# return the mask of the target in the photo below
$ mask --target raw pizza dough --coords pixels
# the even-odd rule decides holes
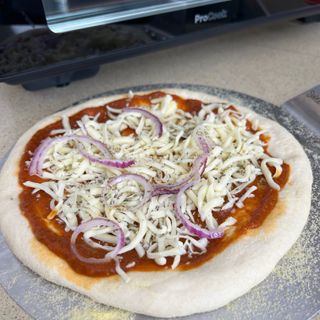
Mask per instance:
[[[260,228],[252,230],[240,238],[211,260],[197,268],[186,271],[142,272],[130,272],[130,283],[125,283],[117,276],[102,278],[92,278],[75,273],[66,262],[58,257],[36,240],[31,231],[27,220],[19,211],[19,194],[21,190],[17,179],[20,159],[29,140],[38,130],[60,119],[62,114],[71,115],[86,107],[98,106],[127,96],[123,94],[88,101],[75,107],[59,112],[42,120],[26,132],[15,145],[2,169],[0,177],[0,201],[1,205],[0,220],[1,231],[14,254],[28,267],[46,279],[84,294],[101,303],[135,312],[158,317],[182,316],[216,309],[244,294],[267,277],[284,254],[289,250],[300,234],[307,220],[310,208],[311,196],[312,173],[309,161],[299,142],[285,129],[277,123],[256,114],[261,128],[267,130],[270,134],[269,149],[272,156],[281,158],[290,165],[290,179],[280,194],[278,203]],[[176,94],[185,98],[198,99],[204,102],[221,101],[221,99],[202,93],[179,89],[159,89],[170,94]],[[248,112],[247,108],[236,106],[243,111]]]

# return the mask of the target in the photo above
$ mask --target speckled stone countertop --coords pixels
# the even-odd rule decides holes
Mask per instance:
[[[0,147],[0,158],[4,157],[20,135],[40,119],[52,113],[73,102],[98,93],[118,88],[154,83],[171,83],[178,82],[200,84],[231,89],[249,94],[279,105],[294,96],[320,83],[320,23],[305,25],[294,22],[262,27],[220,36],[202,41],[125,60],[105,65],[95,77],[86,80],[75,82],[64,88],[53,88],[35,92],[29,92],[18,86],[10,86],[0,83],[0,126],[1,130]],[[0,319],[30,319],[0,288]]]

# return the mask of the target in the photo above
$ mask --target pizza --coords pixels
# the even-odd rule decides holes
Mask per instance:
[[[138,313],[161,317],[182,316],[216,309],[244,294],[268,276],[280,259],[296,241],[306,222],[310,210],[312,174],[308,158],[299,143],[285,128],[245,107],[200,92],[178,89],[161,89],[148,92],[136,92],[93,99],[48,117],[35,125],[20,138],[7,159],[0,176],[1,204],[0,223],[1,231],[14,254],[27,266],[45,279],[84,294],[101,303]]]

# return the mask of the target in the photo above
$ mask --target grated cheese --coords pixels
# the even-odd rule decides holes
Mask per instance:
[[[174,212],[175,195],[163,195],[153,198],[137,210],[134,209],[144,196],[141,186],[134,181],[124,181],[110,188],[106,188],[106,181],[124,173],[135,173],[141,175],[154,184],[173,184],[188,176],[193,162],[202,152],[197,144],[196,137],[200,135],[206,137],[210,146],[207,165],[199,183],[187,191],[182,198],[182,208],[190,220],[194,222],[193,211],[198,210],[201,219],[209,230],[219,226],[211,211],[227,210],[235,206],[240,208],[244,207],[246,199],[254,196],[257,186],[248,186],[260,175],[264,175],[269,185],[279,191],[279,186],[273,179],[282,173],[282,160],[271,157],[264,152],[264,144],[259,138],[265,131],[251,132],[246,130],[246,121],[252,117],[241,112],[227,109],[228,104],[218,102],[203,106],[199,113],[194,116],[177,108],[177,104],[170,94],[153,100],[149,110],[160,119],[163,125],[163,133],[161,137],[156,137],[153,122],[137,113],[121,113],[120,109],[106,107],[109,120],[104,123],[98,123],[99,114],[93,117],[86,115],[77,122],[78,128],[71,128],[68,117],[62,117],[63,129],[54,130],[51,134],[76,135],[87,135],[106,144],[115,159],[135,159],[135,165],[124,169],[105,167],[96,163],[92,163],[80,154],[73,141],[55,143],[49,150],[43,165],[44,177],[51,180],[40,183],[28,181],[23,184],[33,189],[34,194],[42,191],[48,194],[52,199],[49,206],[53,213],[47,218],[52,218],[54,213],[64,222],[67,230],[75,230],[79,223],[98,217],[105,217],[119,223],[125,234],[125,245],[120,252],[120,256],[115,259],[117,273],[127,282],[129,278],[120,265],[121,254],[133,250],[141,257],[146,256],[160,265],[165,265],[168,257],[173,257],[172,269],[178,268],[182,254],[190,256],[205,253],[209,240],[199,238],[189,233],[176,216]],[[84,240],[95,247],[110,248],[99,244],[91,239],[103,241],[114,246],[116,238],[108,228],[88,230],[84,235]],[[234,217],[230,217],[220,225],[220,228],[228,228],[237,223]],[[96,156],[100,153],[93,145],[87,145],[85,151]],[[135,130],[136,135],[122,136],[121,132],[128,128]],[[273,177],[268,166],[273,166],[276,170]],[[259,129],[256,119],[252,120],[254,128]],[[135,267],[133,262],[126,265],[126,269]],[[130,91],[127,99],[132,99],[134,95]]]

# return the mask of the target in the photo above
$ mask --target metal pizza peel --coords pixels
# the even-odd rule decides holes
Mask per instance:
[[[262,115],[277,121],[295,136],[304,148],[311,162],[314,178],[311,212],[307,224],[298,240],[291,249],[280,261],[273,271],[267,278],[248,293],[219,309],[212,312],[177,318],[183,320],[238,320],[268,319],[279,320],[288,319],[293,320],[316,319],[320,314],[320,238],[319,234],[320,224],[320,86],[313,88],[278,107],[262,100],[242,93],[206,86],[185,84],[163,84],[134,87],[129,89],[133,91],[150,90],[163,87],[182,88],[212,94],[250,108]],[[29,315],[35,319],[61,320],[68,319],[80,320],[89,319],[129,319],[144,320],[152,317],[130,313],[99,304],[80,294],[48,282],[24,266],[11,252],[0,234],[0,283],[12,299]],[[128,92],[129,88],[124,88],[115,91],[107,92],[85,99],[91,99],[99,96],[116,94]],[[74,105],[85,102],[83,100],[73,104]],[[1,159],[0,167],[6,159]]]

